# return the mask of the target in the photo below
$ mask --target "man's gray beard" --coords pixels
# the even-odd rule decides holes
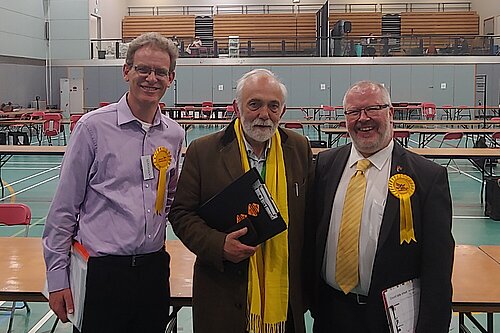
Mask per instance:
[[[270,119],[268,124],[268,121],[261,121],[257,119],[253,121],[255,122],[250,124],[242,118],[241,120],[244,133],[250,138],[258,142],[265,142],[272,138],[272,137],[277,129],[278,125],[273,123]],[[268,131],[254,130],[251,126],[255,124],[254,123],[258,123],[260,125],[270,125],[272,122],[272,128]]]

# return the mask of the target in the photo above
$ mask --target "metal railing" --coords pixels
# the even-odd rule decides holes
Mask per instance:
[[[190,42],[178,39],[180,57],[213,57],[217,58],[234,57],[319,57],[319,45],[326,41],[329,46],[325,55],[337,57],[364,57],[415,56],[487,56],[500,55],[500,35],[465,36],[461,35],[433,35],[371,36],[345,36],[325,38],[305,37],[263,37],[241,38],[237,41],[229,41],[229,38],[217,38],[213,40],[213,46],[203,46],[199,48],[191,48],[191,54],[186,53],[186,47]],[[129,43],[125,43],[120,39],[92,39],[90,44],[91,52],[91,59],[120,59],[125,58]]]
[[[176,5],[154,6],[128,6],[128,16],[147,15],[207,15],[238,14],[261,14],[284,13],[296,13],[317,12],[323,4],[319,3],[317,4],[309,4],[287,5],[283,4],[269,5],[226,5],[204,6],[184,6]],[[386,13],[419,12],[471,11],[471,2],[450,2],[420,3],[404,2],[379,4],[375,3],[330,4],[330,11],[336,13],[342,12],[346,13],[355,12],[379,12]]]

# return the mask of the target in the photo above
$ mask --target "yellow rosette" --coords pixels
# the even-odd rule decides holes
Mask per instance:
[[[401,174],[394,174],[389,180],[388,186],[391,193],[400,200],[400,245],[404,242],[410,243],[411,240],[416,241],[413,225],[411,202],[410,198],[415,193],[415,184],[412,178],[407,175]]]
[[[159,171],[159,177],[157,189],[157,195],[155,205],[155,210],[156,214],[160,215],[164,202],[165,191],[166,185],[166,172],[171,162],[171,155],[168,149],[160,145],[155,151],[153,157],[153,164]]]

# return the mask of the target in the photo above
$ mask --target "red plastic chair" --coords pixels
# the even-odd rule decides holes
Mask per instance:
[[[103,107],[108,105],[111,103],[109,102],[100,102],[99,105],[99,107]]]
[[[82,116],[81,114],[74,114],[70,115],[70,133],[72,132],[75,126],[78,121]]]
[[[442,105],[441,108],[443,111],[445,113],[441,115],[441,119],[446,118],[446,120],[452,119],[454,118],[453,111],[456,108],[452,105]]]
[[[455,144],[451,143],[445,143],[449,146],[451,146],[457,149],[464,135],[462,132],[449,132],[444,135],[441,142],[439,146],[440,149],[445,142],[446,141],[453,141],[457,142]],[[446,167],[449,165],[452,160],[453,159],[449,159],[446,165]],[[453,160],[454,163],[457,169],[460,171],[455,161]]]
[[[200,118],[203,119],[210,119],[212,115],[213,109],[213,102],[209,101],[204,101],[203,103],[202,101],[202,106],[200,114]]]
[[[52,145],[52,137],[58,136],[58,145],[59,143],[59,138],[61,131],[61,125],[62,115],[58,113],[47,113],[44,117],[43,129],[43,133],[47,138],[49,145]]]
[[[410,131],[406,130],[399,130],[393,132],[393,138],[397,140],[403,147],[408,147],[408,143],[410,135]]]
[[[299,122],[287,122],[284,124],[284,128],[291,129],[300,129],[302,131],[302,135],[305,135],[304,129],[303,125]]]
[[[494,132],[492,136],[492,140],[494,141],[495,147],[499,146],[500,144],[496,141],[499,140],[500,140],[500,132]]]
[[[29,236],[28,235],[30,222],[31,222],[31,212],[30,208],[26,205],[21,203],[7,203],[5,204],[0,204],[0,224],[11,226],[25,226],[25,237]],[[8,333],[12,331],[13,320],[14,318],[14,313],[16,309],[21,309],[25,307],[28,313],[31,311],[27,303],[23,301],[23,306],[19,308],[16,308],[16,300],[12,300],[12,305],[0,307],[0,311],[9,311],[9,322],[7,332]]]
[[[336,108],[332,106],[328,105],[323,105],[322,109],[322,113],[319,118],[320,119],[337,119],[337,117]]]
[[[45,112],[43,111],[37,111],[32,113],[30,119],[33,120],[42,120],[44,118],[45,114]]]
[[[185,106],[181,111],[181,119],[187,120],[194,119],[194,106]]]
[[[462,119],[460,118],[468,117],[470,121],[472,119],[471,110],[469,106],[463,105],[459,105],[461,106],[458,106],[456,111],[455,118],[458,120]]]
[[[423,118],[427,120],[430,119],[435,119],[436,115],[436,105],[433,103],[427,102],[425,102],[421,104]]]
[[[234,108],[233,105],[227,105],[226,108],[225,112],[223,116],[224,119],[232,120],[235,114]]]

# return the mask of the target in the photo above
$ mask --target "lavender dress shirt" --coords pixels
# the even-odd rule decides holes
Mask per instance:
[[[84,115],[75,127],[61,165],[60,180],[47,217],[43,238],[44,253],[47,269],[48,290],[52,292],[69,287],[68,277],[69,251],[73,238],[82,243],[91,256],[144,254],[160,250],[164,244],[167,218],[176,188],[178,179],[180,154],[185,131],[174,121],[157,111],[151,127],[147,133],[129,109],[125,94],[120,101]],[[154,179],[143,180],[141,156],[153,155],[156,149],[161,146],[166,147],[170,152],[172,160],[167,170],[164,208],[160,214],[155,214],[155,205],[159,175],[159,171],[154,167]]]

